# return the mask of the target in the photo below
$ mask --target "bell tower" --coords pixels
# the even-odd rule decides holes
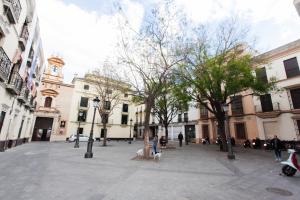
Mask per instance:
[[[44,76],[44,80],[52,81],[54,82],[63,83],[63,76],[62,69],[65,64],[63,60],[61,58],[55,57],[51,57],[49,58],[48,59],[48,65],[45,72]]]

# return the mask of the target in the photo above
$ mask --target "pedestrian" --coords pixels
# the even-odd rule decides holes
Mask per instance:
[[[183,136],[181,132],[178,134],[179,146],[182,147],[182,144]]]
[[[281,142],[277,137],[277,135],[275,135],[273,139],[272,138],[271,143],[274,149],[276,160],[277,161],[281,161],[281,149],[282,147]]]
[[[157,149],[158,137],[156,134],[153,139],[153,153],[156,154],[157,153]]]

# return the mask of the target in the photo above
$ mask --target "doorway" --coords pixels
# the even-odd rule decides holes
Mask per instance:
[[[37,117],[36,120],[34,128],[34,131],[32,137],[32,141],[50,141],[51,134],[52,132],[53,118],[39,117]]]

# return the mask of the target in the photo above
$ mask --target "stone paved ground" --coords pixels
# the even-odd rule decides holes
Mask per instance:
[[[216,145],[190,145],[163,151],[162,159],[158,162],[132,160],[137,150],[143,146],[141,141],[130,144],[123,142],[110,142],[108,147],[101,147],[96,142],[93,149],[94,159],[84,159],[83,156],[86,150],[86,143],[81,143],[80,149],[73,149],[73,143],[31,143],[16,147],[0,154],[0,200],[113,200],[165,200],[169,199],[176,200],[241,200],[254,199],[259,200],[263,199],[272,200],[300,200],[300,173],[291,178],[279,175],[281,168],[280,164],[275,162],[272,153],[261,150],[235,148],[237,160],[231,162],[227,160],[225,153],[218,152]],[[272,187],[283,189],[285,193],[278,194],[265,190]],[[281,196],[288,193],[292,196]]]

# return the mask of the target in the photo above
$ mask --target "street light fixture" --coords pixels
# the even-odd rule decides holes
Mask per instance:
[[[87,158],[92,158],[93,156],[92,150],[93,142],[93,133],[94,123],[96,110],[99,106],[99,103],[100,101],[98,97],[97,97],[94,99],[93,100],[94,113],[93,116],[92,125],[89,138],[87,148],[87,152],[86,152],[84,157]]]
[[[80,127],[80,123],[82,119],[83,113],[82,111],[79,111],[78,117],[78,121],[79,123],[77,131],[77,135],[75,143],[74,148],[79,148],[79,135]]]
[[[227,157],[229,158],[227,159],[235,159],[235,155],[233,153],[231,141],[231,138],[229,126],[229,119],[228,112],[229,108],[228,104],[223,104],[223,109],[225,113],[225,119],[226,123],[225,128],[225,134],[227,138],[228,153]]]
[[[132,121],[134,120],[130,119],[130,131],[129,142],[127,143],[131,144],[131,133]]]

